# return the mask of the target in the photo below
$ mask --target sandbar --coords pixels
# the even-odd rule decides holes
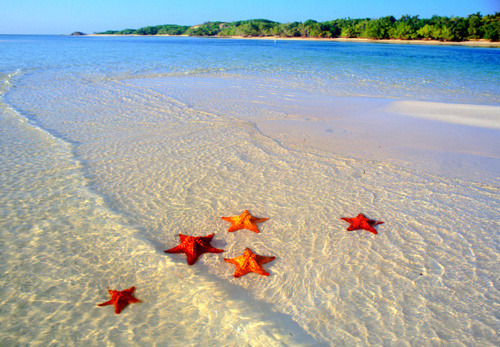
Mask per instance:
[[[348,98],[335,98],[317,97],[308,100],[304,100],[285,110],[287,116],[282,119],[257,122],[258,128],[265,134],[288,146],[300,148],[305,147],[359,159],[372,160],[454,178],[498,185],[500,174],[500,107],[494,106],[450,104],[436,102],[402,101],[356,97]]]

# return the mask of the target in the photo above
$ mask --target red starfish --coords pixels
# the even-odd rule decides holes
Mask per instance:
[[[122,311],[124,307],[131,303],[136,303],[141,301],[132,295],[136,287],[132,286],[131,288],[121,291],[114,290],[110,290],[109,287],[107,288],[112,298],[108,301],[97,305],[99,306],[114,305],[115,307],[115,313],[118,314]]]
[[[228,217],[221,217],[222,219],[231,223],[232,225],[229,227],[228,232],[233,232],[237,230],[243,229],[247,229],[256,232],[254,233],[259,233],[258,225],[257,227],[256,223],[264,222],[270,218],[258,218],[251,215],[247,209],[238,216]]]
[[[377,232],[373,227],[380,224],[382,224],[385,222],[379,221],[371,220],[361,213],[356,217],[354,218],[341,218],[341,219],[350,223],[350,226],[346,229],[349,231],[363,229],[371,232],[375,234],[377,234]]]
[[[245,248],[244,254],[238,257],[230,259],[224,258],[226,262],[234,264],[237,267],[233,277],[237,277],[236,278],[244,275],[250,272],[254,272],[264,276],[269,276],[269,273],[263,269],[262,265],[271,261],[277,257],[268,257],[255,254],[248,248]]]
[[[201,254],[209,252],[210,253],[220,253],[224,250],[215,248],[210,244],[214,234],[206,236],[198,236],[196,237],[179,234],[180,239],[181,243],[177,246],[168,250],[163,251],[166,253],[185,253],[187,257],[187,261],[188,265],[193,265],[197,260]]]

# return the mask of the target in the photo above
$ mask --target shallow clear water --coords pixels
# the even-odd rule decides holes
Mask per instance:
[[[0,156],[1,254],[0,343],[81,344],[112,343],[194,345],[204,341],[219,345],[412,344],[453,343],[471,345],[498,345],[498,268],[499,258],[498,161],[490,161],[489,180],[476,180],[423,171],[384,160],[351,156],[284,141],[261,131],[258,124],[283,120],[300,107],[303,114],[318,112],[305,102],[313,97],[326,98],[343,109],[341,117],[355,119],[371,108],[395,99],[402,100],[499,106],[500,54],[494,49],[392,45],[177,38],[0,36],[0,73],[2,77]],[[178,233],[198,236],[215,233],[213,245],[226,251],[221,254],[205,254],[190,268],[183,255],[167,255],[162,251],[178,244]],[[221,260],[241,255],[246,246],[259,254],[276,256],[276,260],[265,265],[271,276],[248,275],[233,280],[234,267]],[[227,234],[227,223],[219,217],[240,214],[244,209],[270,220],[260,225],[260,235],[245,230]],[[128,306],[119,316],[109,307],[95,306],[109,299],[106,288],[122,290],[134,285],[141,303]],[[377,236],[364,231],[347,232],[341,216],[354,216],[361,212],[383,222]]]

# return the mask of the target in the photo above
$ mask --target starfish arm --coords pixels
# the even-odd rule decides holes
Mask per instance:
[[[224,261],[225,261],[232,264],[236,265],[238,264],[234,259],[224,258],[223,257]]]
[[[254,223],[259,223],[267,221],[270,218],[261,218],[253,217],[253,215],[250,219],[251,222]]]
[[[242,228],[242,227],[235,224],[234,224],[230,226],[228,230],[228,232],[233,232],[239,230],[243,229]]]
[[[188,265],[192,265],[195,264],[199,257],[199,255],[198,254],[187,253],[186,252],[187,260]]]
[[[221,253],[225,251],[221,249],[218,249],[214,247],[211,246],[211,247],[207,249],[207,252],[214,253]]]
[[[166,253],[184,253],[184,247],[181,243],[181,245],[179,245],[175,247],[168,250],[163,251]]]
[[[104,306],[111,305],[113,304],[113,300],[108,300],[110,301],[107,301],[103,303],[98,304],[97,306]]]
[[[132,295],[132,294],[135,290],[135,286],[133,286],[121,292],[124,293],[126,295]]]
[[[245,228],[256,233],[258,233],[261,231],[258,228],[258,226],[254,224],[249,223],[245,223]]]
[[[252,272],[265,276],[269,276],[269,273],[266,272],[262,266],[262,263],[258,260],[263,260],[258,258],[256,258],[260,256],[255,255],[258,256],[254,259],[251,259],[248,264],[248,266],[244,269],[246,269],[250,272]]]
[[[213,238],[215,234],[216,233],[212,233],[212,234],[205,236],[199,238],[201,239],[205,242],[210,243]]]
[[[274,256],[269,257],[265,256],[256,255],[256,257],[257,263],[262,264],[264,264],[272,261],[277,258]]]
[[[256,272],[258,274],[265,276],[269,276],[270,274],[268,272],[261,268],[257,268],[259,269],[255,269],[254,272]]]
[[[353,222],[352,221],[352,218],[341,217],[340,219],[345,221],[349,223]]]
[[[249,273],[250,271],[245,269],[239,268],[237,269],[236,270],[233,276],[235,278],[237,278],[243,276]]]
[[[228,222],[232,223],[232,217],[222,217],[220,218]]]
[[[374,227],[375,226],[378,224],[377,221],[373,220],[369,220],[365,222],[363,222],[361,223],[360,228],[371,232],[375,234],[377,234],[376,228],[375,230]]]
[[[118,301],[115,305],[115,313],[118,314],[126,307],[128,303],[126,302]]]
[[[376,221],[375,225],[379,225],[385,223],[382,221]]]
[[[258,228],[257,223],[263,222],[268,220],[270,218],[259,218],[251,216],[250,217],[249,219],[245,221],[245,228],[255,232],[255,233],[259,233],[260,231]]]

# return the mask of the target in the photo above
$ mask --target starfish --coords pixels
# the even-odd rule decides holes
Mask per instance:
[[[221,217],[222,219],[231,223],[232,225],[229,227],[228,232],[233,232],[237,230],[246,229],[250,230],[256,233],[260,233],[258,227],[255,223],[260,223],[265,221],[270,218],[258,218],[251,215],[248,210],[246,210],[238,216],[228,217]]]
[[[124,291],[111,290],[107,288],[112,298],[108,301],[97,305],[99,306],[114,305],[115,307],[115,313],[118,314],[122,311],[124,307],[131,303],[136,303],[141,301],[132,295],[136,287],[132,286],[131,288],[123,290]]]
[[[374,228],[374,226],[385,223],[381,221],[377,221],[369,219],[364,215],[361,212],[357,217],[353,218],[346,218],[342,217],[341,219],[350,223],[350,226],[346,229],[349,231],[363,229],[371,232],[375,234],[377,234],[377,232]]]
[[[250,272],[254,272],[264,276],[269,276],[269,273],[264,270],[262,266],[264,264],[272,261],[277,257],[268,257],[255,254],[248,248],[245,248],[244,254],[238,257],[230,259],[224,258],[224,261],[236,265],[236,270],[234,274],[235,278],[245,275]]]
[[[214,234],[206,236],[197,236],[197,237],[180,234],[179,235],[181,243],[177,246],[168,250],[163,251],[166,253],[185,253],[187,257],[187,261],[188,265],[193,265],[197,260],[201,254],[206,253],[220,253],[224,250],[215,248],[210,244]]]

